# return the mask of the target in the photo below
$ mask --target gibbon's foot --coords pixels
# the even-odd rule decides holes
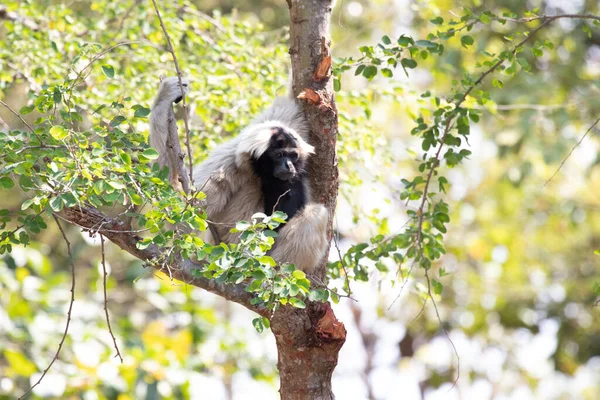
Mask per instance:
[[[326,208],[322,204],[310,203],[303,208],[299,213],[282,227],[276,240],[275,245],[271,253],[272,257],[279,263],[287,263],[294,264],[296,268],[308,273],[312,273],[324,256],[327,249],[327,226],[329,218],[329,214]]]

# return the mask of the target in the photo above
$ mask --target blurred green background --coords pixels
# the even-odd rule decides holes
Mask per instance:
[[[504,81],[502,89],[485,84],[492,95],[470,137],[471,160],[447,172],[452,185],[447,197],[453,214],[446,239],[448,254],[439,262],[450,274],[442,279],[445,289],[438,301],[441,318],[460,355],[460,380],[450,391],[458,363],[430,304],[418,317],[423,301],[422,272],[414,271],[415,279],[394,303],[399,291],[395,275],[372,269],[368,283],[351,283],[357,303],[344,298],[334,309],[349,331],[334,377],[334,389],[339,399],[600,399],[600,308],[595,287],[600,279],[600,211],[600,137],[594,129],[546,187],[545,183],[600,113],[600,29],[584,30],[580,21],[562,20],[541,32],[535,40],[550,40],[555,48],[537,60],[531,57],[532,71]],[[58,399],[229,399],[277,398],[276,350],[271,333],[257,334],[251,326],[252,315],[242,308],[143,268],[140,262],[109,245],[107,254],[110,267],[108,302],[111,320],[124,362],[118,362],[104,317],[99,242],[71,227],[67,232],[73,244],[77,282],[72,324],[60,357],[31,397]],[[414,175],[421,143],[410,134],[413,116],[431,107],[420,95],[429,90],[446,95],[463,69],[474,71],[480,51],[497,51],[503,47],[503,38],[527,27],[495,24],[475,27],[476,45],[464,50],[458,39],[448,41],[443,57],[426,60],[407,79],[400,70],[394,79],[367,80],[345,73],[337,100],[340,111],[339,151],[341,184],[336,224],[342,250],[373,235],[397,232],[406,220],[407,206],[399,200],[400,180]],[[161,73],[175,74],[150,1],[3,1],[6,8],[40,27],[36,30],[18,21],[0,20],[0,98],[17,110],[27,103],[29,91],[60,80],[81,66],[71,61],[78,53],[77,42],[90,41],[106,46],[121,41],[137,41],[133,46],[114,49],[102,61],[115,67],[118,78],[109,82],[96,64],[82,90],[89,100],[88,111],[111,99],[130,97],[149,107]],[[194,157],[201,160],[212,146],[236,133],[277,94],[284,94],[289,64],[287,50],[287,6],[284,1],[212,0],[161,4],[168,30],[176,42],[182,68],[193,81],[191,92]],[[20,397],[53,358],[64,328],[69,297],[70,274],[65,245],[54,226],[38,236],[29,246],[0,257],[0,400]],[[437,28],[428,21],[439,15],[449,20],[463,9],[523,12],[539,6],[541,14],[578,13],[599,14],[598,1],[471,1],[338,0],[332,16],[333,56],[357,56],[359,46],[376,44],[382,35],[424,37]],[[1,193],[1,207],[18,211],[24,197],[15,189]],[[10,128],[20,128],[20,121],[2,107],[0,117]],[[142,121],[134,129],[148,131]],[[339,257],[334,248],[329,259]]]

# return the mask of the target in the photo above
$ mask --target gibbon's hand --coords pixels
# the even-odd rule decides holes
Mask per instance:
[[[177,76],[173,77],[168,77],[162,80],[157,97],[159,99],[162,101],[168,101],[170,105],[170,103],[178,103],[182,101],[181,89],[179,85],[179,80]],[[188,92],[189,81],[185,78],[182,78],[182,81],[184,93]]]

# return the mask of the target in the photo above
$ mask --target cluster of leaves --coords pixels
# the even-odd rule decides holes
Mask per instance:
[[[448,205],[439,197],[448,189],[448,178],[440,174],[439,168],[443,161],[447,167],[452,168],[460,164],[472,154],[466,147],[472,123],[479,123],[481,112],[476,106],[484,106],[490,99],[490,92],[479,86],[485,78],[495,73],[510,79],[521,71],[529,72],[532,68],[530,59],[542,57],[544,52],[555,48],[549,40],[534,41],[532,37],[536,29],[504,36],[506,48],[502,51],[490,52],[480,48],[479,54],[481,58],[474,64],[477,70],[473,72],[463,71],[463,78],[453,80],[451,94],[445,97],[426,92],[420,96],[431,104],[430,109],[415,116],[411,134],[420,140],[422,153],[418,167],[419,173],[412,179],[402,179],[403,189],[400,194],[400,200],[413,207],[406,212],[409,219],[407,228],[401,233],[386,237],[379,235],[364,243],[353,246],[341,260],[330,264],[330,276],[338,277],[349,268],[353,279],[368,281],[368,266],[373,264],[382,273],[388,273],[387,261],[397,265],[398,275],[402,274],[402,268],[409,268],[409,274],[415,263],[424,268],[427,281],[428,295],[442,293],[443,285],[428,274],[433,262],[444,254],[443,235],[447,230],[445,225],[450,221]],[[341,89],[341,80],[344,72],[354,70],[354,75],[363,77],[370,81],[380,72],[386,78],[393,78],[395,69],[401,68],[406,74],[431,56],[442,56],[444,52],[444,42],[459,36],[462,47],[467,49],[474,46],[476,40],[468,33],[478,24],[490,24],[494,21],[502,25],[509,23],[533,23],[540,27],[553,20],[537,15],[538,10],[529,11],[522,19],[513,13],[496,14],[490,11],[477,13],[465,8],[461,17],[447,21],[438,16],[429,22],[441,28],[421,40],[403,34],[394,41],[386,34],[376,46],[364,46],[360,48],[361,57],[338,59],[334,70],[337,90]],[[492,77],[492,86],[501,88],[505,85],[500,77]],[[592,24],[599,26],[599,20],[591,18]],[[587,33],[591,28],[584,22],[583,28]],[[440,278],[446,272],[439,269]],[[412,260],[407,267],[405,260]],[[528,47],[531,54],[525,53]]]

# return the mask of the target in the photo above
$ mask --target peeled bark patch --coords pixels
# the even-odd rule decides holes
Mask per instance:
[[[305,88],[296,98],[306,100],[313,104],[320,104],[321,102],[321,98],[319,94],[313,90],[309,88]]]
[[[346,336],[346,330],[344,326],[335,316],[331,308],[328,303],[327,308],[324,315],[319,321],[317,325],[316,330],[317,334],[323,338],[329,340],[345,340]]]

